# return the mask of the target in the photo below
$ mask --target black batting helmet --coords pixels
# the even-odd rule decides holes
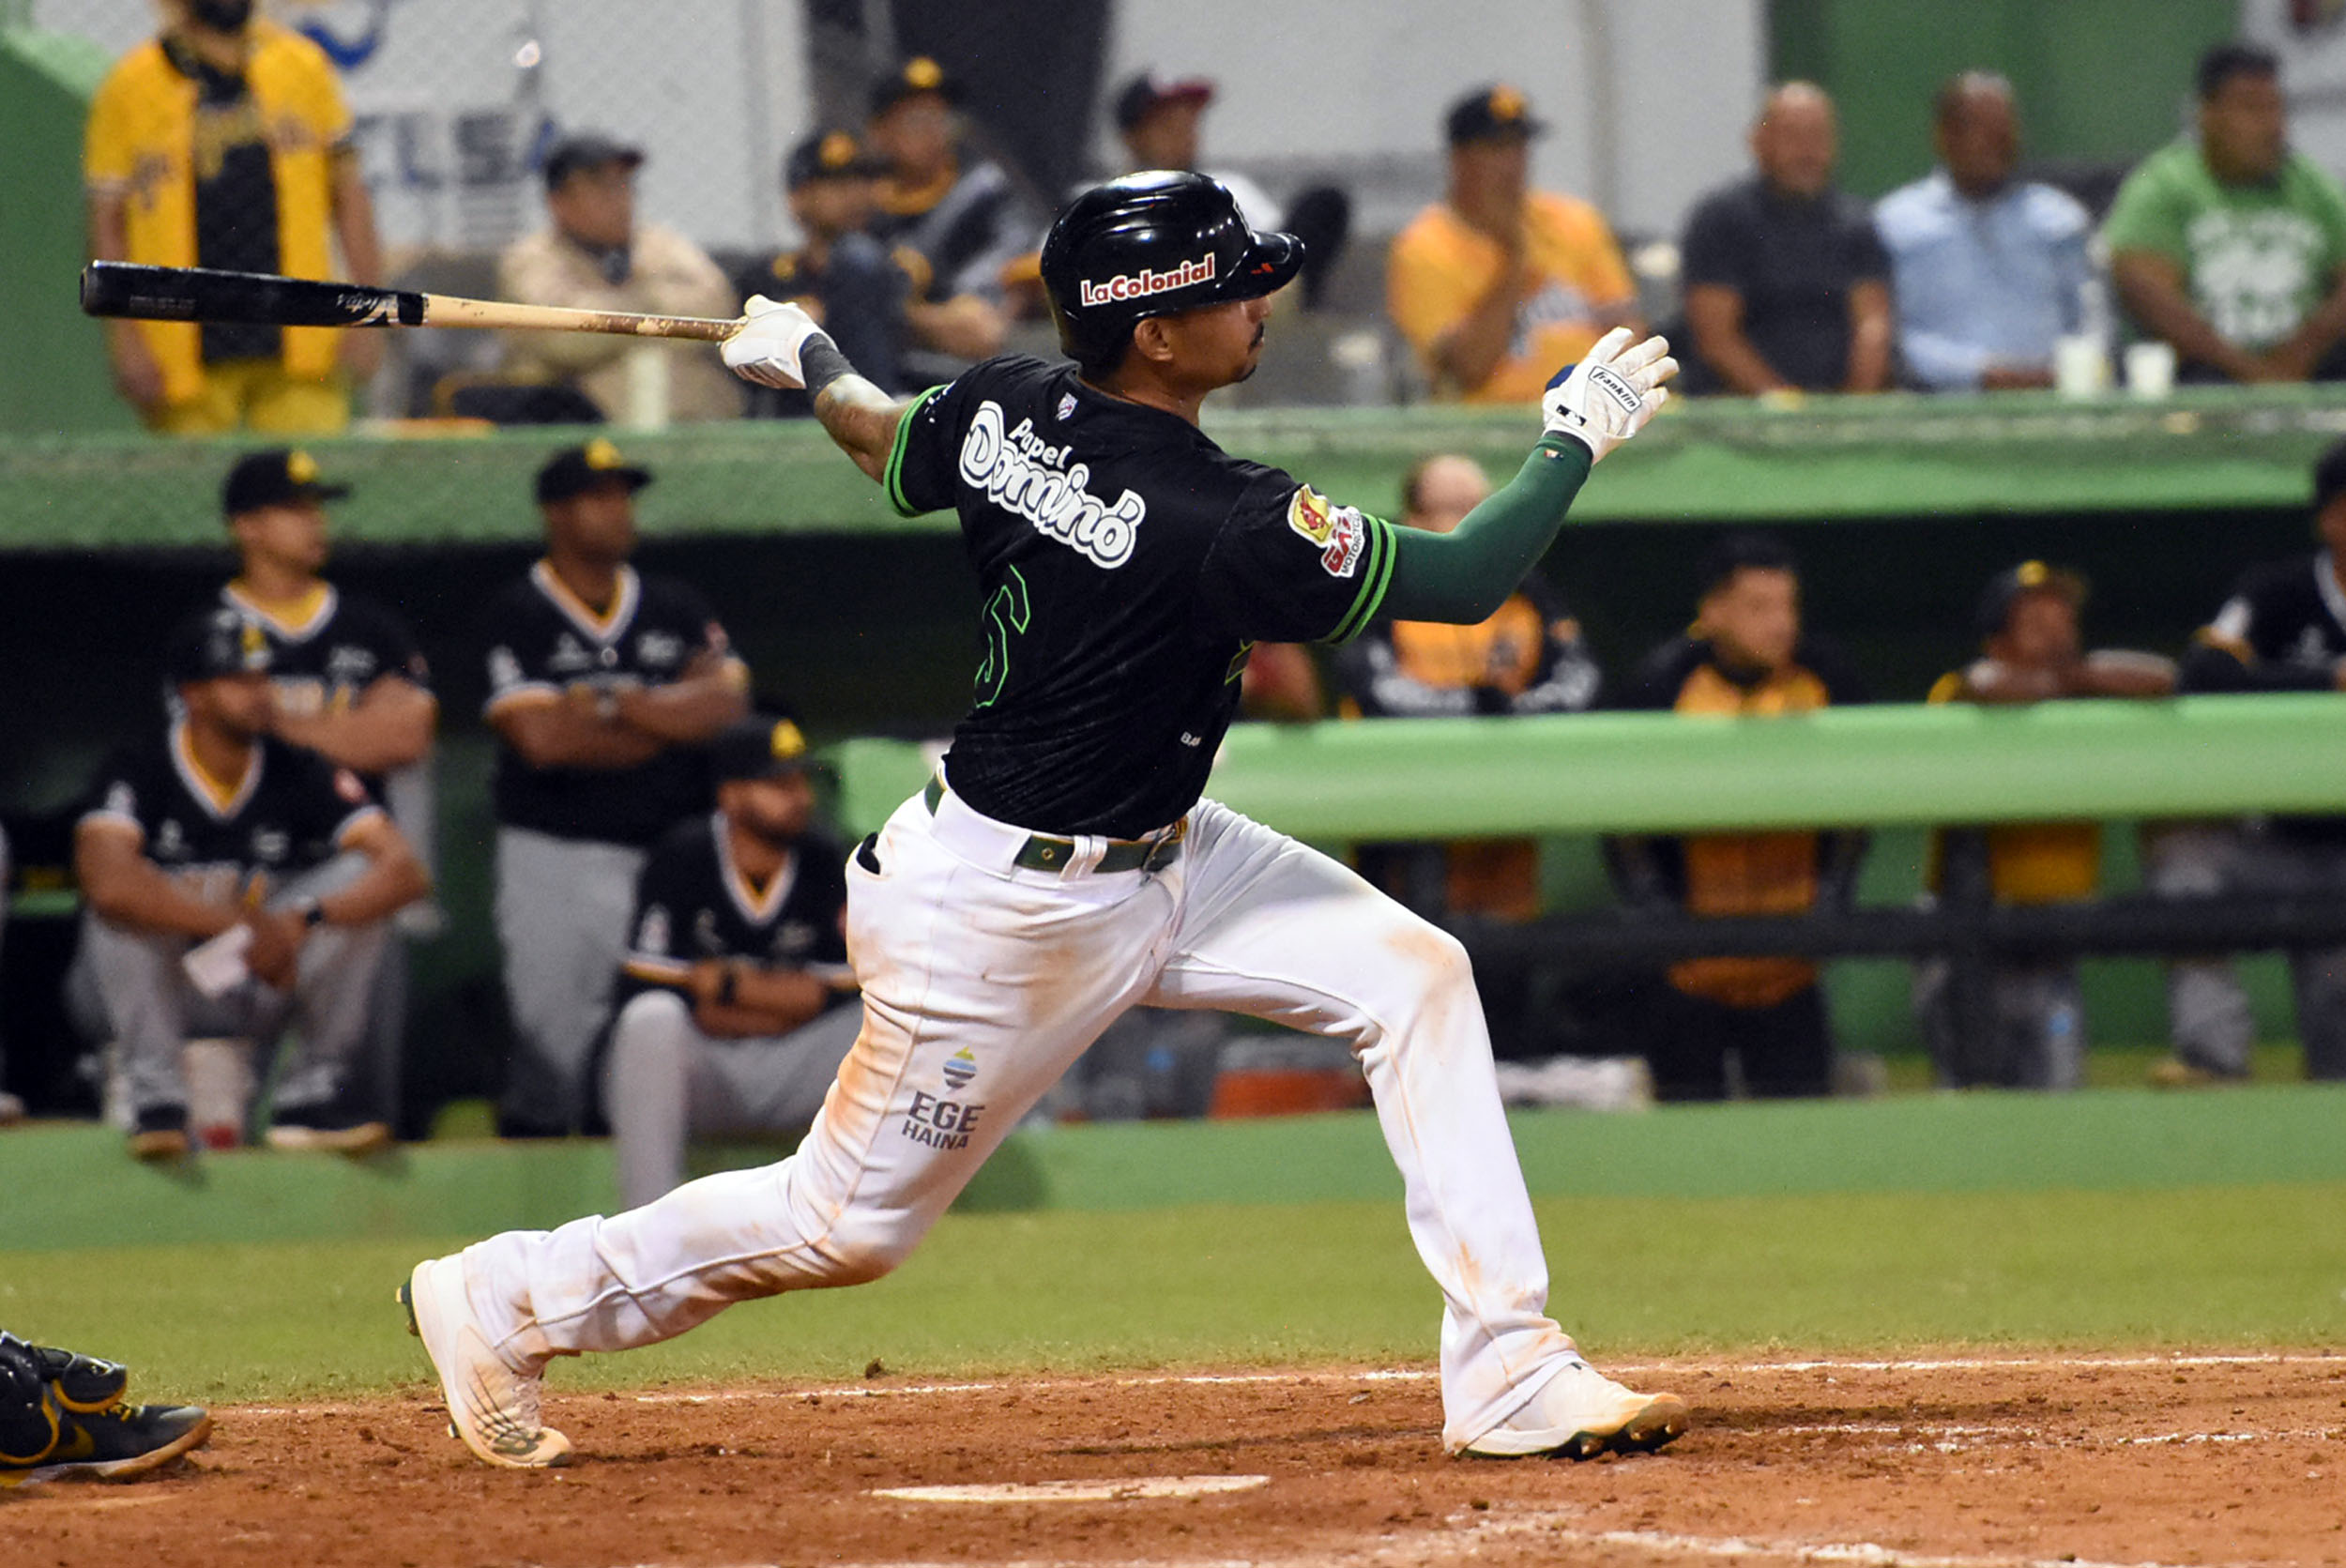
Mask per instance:
[[[1289,282],[1301,266],[1304,245],[1290,233],[1256,234],[1226,187],[1196,173],[1158,171],[1129,175],[1090,189],[1061,210],[1044,240],[1039,263],[1063,350],[1089,373],[1105,373],[1120,362],[1136,322],[1209,304],[1265,296]]]

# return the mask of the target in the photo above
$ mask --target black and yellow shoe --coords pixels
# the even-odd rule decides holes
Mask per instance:
[[[197,1407],[129,1406],[124,1403],[129,1373],[122,1365],[64,1350],[28,1345],[0,1333],[0,1490],[30,1482],[69,1479],[128,1480],[157,1470],[207,1441],[211,1425],[208,1411]]]

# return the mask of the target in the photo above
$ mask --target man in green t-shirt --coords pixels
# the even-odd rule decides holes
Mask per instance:
[[[2277,57],[2262,48],[2224,43],[2203,54],[2197,72],[2198,132],[2154,153],[2133,171],[2119,191],[2104,230],[2118,296],[2139,329],[2175,347],[2185,378],[2257,382],[2346,378],[2346,188],[2288,147]]]

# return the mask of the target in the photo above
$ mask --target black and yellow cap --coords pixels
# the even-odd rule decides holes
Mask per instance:
[[[719,783],[782,777],[802,770],[808,764],[808,743],[799,725],[791,718],[769,715],[754,715],[728,726],[711,744],[712,769]]]
[[[267,507],[343,498],[350,494],[349,486],[325,483],[316,462],[307,451],[297,449],[274,449],[250,453],[233,465],[222,486],[222,513],[230,518]]]
[[[2051,593],[2066,599],[2073,608],[2081,608],[2089,595],[2086,580],[2075,571],[2032,558],[1996,575],[1984,589],[1976,612],[1977,633],[1985,639],[2005,632],[2013,606],[2024,595],[2041,592]]]
[[[535,480],[535,498],[541,505],[559,501],[608,483],[620,483],[632,492],[650,483],[653,478],[648,470],[629,464],[612,442],[599,436],[584,444],[560,450],[541,467]]]
[[[1518,89],[1503,83],[1478,89],[1454,103],[1444,117],[1448,144],[1453,146],[1481,142],[1524,140],[1546,132],[1547,125],[1531,114],[1527,99]]]
[[[794,190],[820,179],[874,178],[884,171],[884,164],[869,155],[858,138],[844,129],[831,129],[810,135],[792,148],[784,164],[784,188]]]
[[[199,613],[176,625],[166,648],[165,672],[169,682],[182,684],[269,670],[274,660],[270,647],[260,627],[236,610],[223,605]]]
[[[875,86],[871,99],[871,114],[879,116],[904,99],[924,94],[934,94],[948,103],[957,105],[961,100],[961,87],[935,59],[926,55],[916,55],[906,60],[896,70]]]

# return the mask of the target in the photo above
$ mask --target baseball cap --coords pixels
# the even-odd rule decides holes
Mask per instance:
[[[1201,78],[1187,78],[1161,84],[1150,74],[1145,71],[1132,77],[1120,86],[1113,99],[1113,116],[1119,130],[1129,130],[1163,104],[1177,102],[1194,102],[1202,106],[1212,100],[1216,91],[1214,83]]]
[[[916,55],[906,60],[898,69],[875,86],[871,99],[871,114],[878,116],[906,99],[923,94],[935,94],[950,104],[958,105],[963,96],[959,83],[949,76],[936,60],[926,55]]]
[[[1448,144],[1452,146],[1479,142],[1527,139],[1546,132],[1547,124],[1531,116],[1524,94],[1511,85],[1501,84],[1477,89],[1454,103],[1444,118]]]
[[[713,771],[718,782],[746,781],[785,776],[802,770],[808,764],[808,743],[798,724],[792,719],[771,715],[754,715],[727,726],[710,745]]]
[[[297,449],[276,449],[247,454],[231,468],[222,488],[223,513],[230,517],[268,506],[339,499],[351,494],[348,486],[323,482],[316,461],[306,451]]]
[[[273,661],[268,642],[259,626],[233,608],[219,606],[189,617],[175,628],[165,648],[165,677],[175,685],[270,669]]]
[[[611,481],[622,482],[632,493],[652,482],[650,471],[628,464],[611,441],[598,437],[580,446],[564,449],[545,463],[536,474],[535,497],[541,505],[563,500]]]
[[[1977,632],[1983,638],[1997,636],[2005,631],[2012,607],[2024,594],[2051,591],[2065,598],[2074,609],[2083,606],[2089,590],[2085,579],[2072,571],[2049,566],[2041,560],[2028,560],[1996,575],[1984,589],[1976,610]]]
[[[601,132],[586,131],[564,137],[547,152],[541,170],[547,190],[557,190],[573,173],[620,163],[632,169],[638,167],[647,160],[641,148],[619,142]]]
[[[852,132],[836,128],[812,134],[792,147],[784,163],[784,188],[794,190],[821,178],[876,177],[884,167],[869,155]]]

